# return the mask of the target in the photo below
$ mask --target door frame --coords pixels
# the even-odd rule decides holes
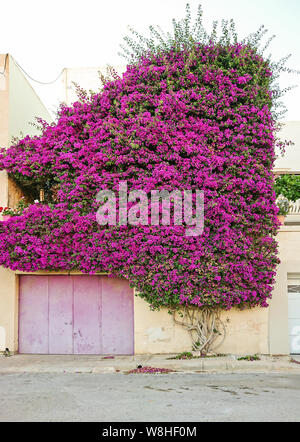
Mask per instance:
[[[291,344],[290,337],[291,339],[290,330],[290,318],[290,312],[291,314],[290,307],[290,300],[294,298],[293,297],[293,295],[297,295],[294,297],[298,302],[300,298],[300,294],[299,291],[294,293],[288,291],[287,295],[288,297],[288,322],[289,328],[288,332],[289,334],[289,343],[290,355],[293,356],[299,356],[300,354],[300,350],[297,351],[297,353],[292,353],[291,350]],[[295,285],[299,286],[300,284],[300,271],[299,273],[293,274],[288,274],[288,286],[291,285]],[[300,318],[300,317],[297,317],[297,321]]]
[[[290,355],[289,333],[288,322],[288,274],[300,274],[300,260],[296,260],[294,261],[290,260],[288,261],[281,261],[277,269],[275,286],[274,286],[272,299],[269,302],[269,355]]]

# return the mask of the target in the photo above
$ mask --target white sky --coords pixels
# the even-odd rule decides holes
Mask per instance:
[[[108,1],[98,0],[0,0],[1,8],[0,41],[0,53],[10,53],[29,74],[38,80],[46,82],[55,79],[63,67],[83,67],[124,64],[124,59],[118,56],[119,46],[123,36],[127,34],[127,25],[131,25],[143,33],[149,24],[159,24],[162,28],[169,29],[173,17],[180,18],[184,15],[186,0],[112,0]],[[204,11],[204,22],[209,28],[213,19],[234,19],[241,37],[254,31],[263,23],[276,37],[270,49],[276,58],[292,53],[289,66],[300,70],[300,0],[201,0]],[[54,111],[54,104],[59,98],[60,91],[59,87],[44,86],[31,82],[48,108]],[[289,93],[284,100],[289,110],[286,120],[300,120],[300,87]],[[290,75],[282,79],[282,85],[300,84],[300,76]],[[191,7],[195,11],[199,0],[190,0]]]

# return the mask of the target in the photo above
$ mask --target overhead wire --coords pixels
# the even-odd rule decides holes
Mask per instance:
[[[45,85],[53,84],[54,83],[60,78],[64,71],[64,69],[62,69],[58,76],[53,80],[48,82],[44,82],[34,79],[31,75],[27,73],[23,67],[12,57],[15,63],[24,74],[33,81],[40,84]],[[4,75],[6,69],[8,54],[6,54],[4,68],[3,72],[0,72],[1,75]]]
[[[6,68],[7,62],[8,54],[5,55],[5,60],[4,67],[2,72],[0,72],[1,75],[5,75]]]

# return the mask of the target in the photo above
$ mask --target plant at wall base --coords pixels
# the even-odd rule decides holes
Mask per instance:
[[[5,357],[9,357],[13,355],[10,351],[9,348],[6,348],[4,352],[3,353],[3,354]]]
[[[259,361],[262,359],[257,355],[248,355],[246,356],[240,357],[236,360],[241,361]]]
[[[232,22],[223,22],[220,36],[215,22],[211,34],[203,28],[201,8],[194,24],[188,7],[187,16],[180,22],[173,21],[174,32],[165,36],[157,28],[151,27],[149,39],[132,32],[136,39],[126,38],[128,46],[125,50],[131,61],[121,79],[115,76],[105,83],[102,92],[83,97],[70,107],[62,105],[57,123],[44,126],[42,136],[24,138],[0,154],[0,169],[5,169],[35,197],[45,188],[45,204],[32,204],[13,222],[0,225],[0,264],[13,270],[29,271],[44,270],[76,270],[91,274],[99,271],[126,278],[136,287],[138,295],[147,301],[153,309],[168,308],[176,321],[190,332],[194,349],[202,353],[211,353],[224,337],[224,326],[219,312],[236,307],[267,307],[271,295],[278,262],[275,236],[279,227],[272,171],[277,141],[278,119],[282,113],[280,98],[285,91],[281,91],[276,83],[280,72],[285,71],[286,58],[276,63],[263,56],[262,38],[266,32],[263,27],[243,41],[239,41]],[[95,214],[99,206],[94,196],[102,189],[117,190],[120,180],[127,180],[129,190],[142,189],[149,193],[153,190],[205,190],[205,222],[203,235],[196,237],[185,237],[185,225],[154,226],[148,225],[98,226]]]
[[[184,352],[179,354],[173,358],[169,358],[172,359],[176,360],[187,359],[193,359],[193,354],[190,352]]]
[[[189,352],[183,352],[174,357],[170,358],[166,358],[172,360],[188,360],[193,359],[210,358],[223,357],[227,355],[223,354],[208,354],[202,353],[204,354],[194,355],[193,353]]]

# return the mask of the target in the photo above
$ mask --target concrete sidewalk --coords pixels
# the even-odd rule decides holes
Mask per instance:
[[[261,361],[238,361],[235,355],[222,357],[206,358],[201,358],[186,360],[179,360],[169,359],[177,355],[147,355],[125,356],[116,356],[113,358],[105,358],[104,356],[60,355],[17,355],[6,357],[0,354],[0,374],[9,373],[110,373],[127,372],[140,366],[149,366],[159,368],[167,368],[179,372],[204,373],[231,372],[278,372],[287,371],[300,374],[300,360],[300,356],[260,356]],[[291,359],[297,360],[299,363],[291,362]]]

